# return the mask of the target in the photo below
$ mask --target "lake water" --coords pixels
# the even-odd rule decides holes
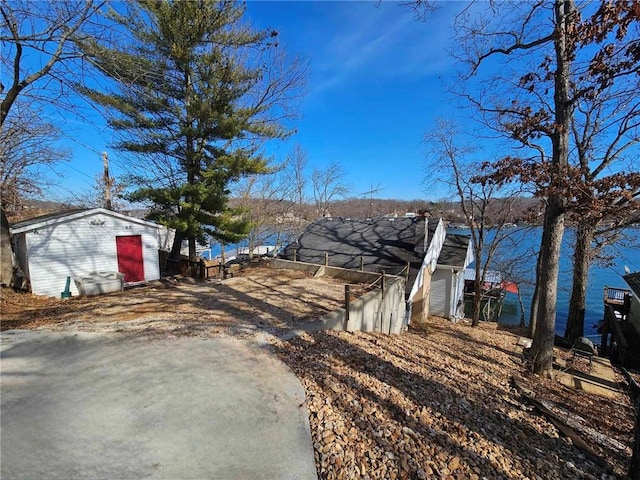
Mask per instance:
[[[596,261],[592,264],[588,278],[585,320],[585,335],[599,338],[596,329],[597,322],[602,320],[604,311],[603,298],[604,286],[624,288],[629,288],[622,277],[626,265],[632,272],[640,271],[640,228],[625,230],[625,239],[610,247],[605,251],[611,258],[608,266]],[[556,334],[563,336],[566,325],[572,282],[572,260],[574,232],[573,228],[566,228],[563,240],[558,287],[556,327]],[[528,271],[528,279],[531,283],[521,286],[526,313],[525,318],[528,324],[531,299],[533,291],[532,282],[535,274],[536,254],[540,243],[542,227],[528,229],[518,229],[516,244],[506,247],[517,253],[531,253],[522,263],[523,270]],[[520,319],[520,312],[516,296],[508,294],[500,321],[506,323],[518,323]]]

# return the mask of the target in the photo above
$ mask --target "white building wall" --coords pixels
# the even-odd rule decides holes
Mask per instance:
[[[438,223],[432,239],[427,250],[425,257],[425,263],[428,265],[429,269],[432,273],[436,270],[437,260],[440,255],[446,236],[446,229],[442,220],[443,219],[438,219]]]
[[[429,314],[432,315],[448,318],[450,314],[451,294],[450,296],[451,288],[452,274],[451,270],[447,269],[438,268],[433,273],[431,277],[431,287],[429,309]]]
[[[461,319],[464,318],[464,270],[473,262],[474,258],[472,241],[469,241],[465,258],[464,265],[460,268],[454,268],[452,273],[453,275],[452,285],[453,283],[452,296],[450,304],[450,314],[449,318],[453,320],[457,317]]]
[[[453,281],[452,296],[450,304],[450,312],[449,319],[456,320],[464,318],[464,269],[460,269],[453,272]]]
[[[170,252],[172,248],[175,235],[175,230],[167,228],[167,227],[163,225],[157,229],[158,247],[159,250]]]
[[[464,287],[464,270],[445,266],[438,266],[432,276],[431,283],[430,314],[439,316],[453,320],[458,316],[464,316],[464,307],[463,303]]]
[[[438,223],[428,247],[420,269],[412,287],[408,300],[411,301],[423,284],[425,279],[424,270],[427,269],[432,273],[435,271],[438,257],[439,257],[446,235],[446,229],[441,219],[438,219]],[[427,219],[427,221],[432,221],[431,219]]]
[[[79,294],[72,279],[95,272],[118,270],[116,243],[116,236],[141,235],[142,243],[145,281],[160,279],[158,260],[158,234],[156,228],[138,223],[128,221],[99,212],[92,215],[72,219],[26,233],[29,274],[33,294],[59,297],[64,288],[67,276],[72,277],[71,291],[74,296]]]

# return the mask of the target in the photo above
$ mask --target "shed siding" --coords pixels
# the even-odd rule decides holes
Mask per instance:
[[[472,241],[468,243],[464,264],[461,268],[455,269],[452,273],[452,296],[450,304],[450,313],[449,318],[453,320],[457,318],[464,319],[464,293],[465,271],[469,264],[473,262],[474,256],[472,245]]]
[[[448,318],[450,313],[451,272],[449,269],[436,269],[431,278],[431,285],[429,311],[429,314]]]
[[[160,226],[157,231],[158,245],[158,249],[165,251],[170,252],[172,248],[175,235],[175,229],[170,229],[165,226]]]
[[[461,319],[464,318],[464,269],[454,271],[453,276],[452,298],[450,304],[450,312],[449,319],[455,320],[457,316]]]
[[[439,219],[436,229],[429,245],[418,274],[409,295],[408,300],[413,300],[415,296],[422,287],[425,280],[429,281],[430,276],[425,273],[433,273],[436,267],[438,257],[439,257],[446,235],[446,230],[441,219]]]
[[[156,228],[114,217],[99,212],[93,215],[84,216],[33,231],[27,232],[27,254],[32,292],[39,295],[58,296],[63,291],[67,277],[79,277],[94,272],[118,270],[116,247],[116,236],[141,235],[142,239],[145,280],[150,281],[160,278],[157,249],[158,245],[158,233]],[[72,280],[71,289],[73,295],[79,295]]]
[[[438,223],[432,239],[431,240],[425,256],[424,264],[429,265],[429,269],[432,273],[436,270],[437,260],[440,255],[446,236],[446,229],[442,220],[443,219],[438,219]]]

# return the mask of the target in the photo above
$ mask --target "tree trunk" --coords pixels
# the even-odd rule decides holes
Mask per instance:
[[[10,286],[12,281],[13,273],[13,253],[9,228],[9,224],[5,213],[4,206],[0,206],[0,286]]]
[[[566,201],[562,187],[568,163],[569,147],[569,135],[572,116],[572,106],[570,100],[571,63],[575,46],[572,42],[570,33],[573,29],[573,24],[577,19],[573,0],[556,0],[554,8],[556,21],[554,45],[556,61],[556,70],[554,76],[554,100],[555,124],[552,139],[552,161],[554,173],[551,179],[540,254],[541,258],[539,284],[539,296],[536,327],[532,347],[534,373],[545,373],[552,371],[555,330],[558,272],[562,239],[564,232],[564,208]]]
[[[169,259],[173,261],[180,261],[181,253],[182,242],[184,237],[181,233],[176,231],[175,233],[171,251],[170,254]]]
[[[517,292],[518,301],[520,309],[520,327],[525,327],[525,309],[523,300],[520,288],[520,285],[518,285],[518,294]]]
[[[539,299],[535,333],[533,337],[532,351],[534,363],[534,373],[540,373],[551,371],[553,359],[553,350],[555,335],[556,305],[557,297],[557,285],[561,244],[564,231],[564,215],[557,199],[550,199],[548,203],[543,234],[543,248],[541,252],[541,267],[539,282]]]
[[[193,135],[195,120],[191,111],[193,88],[190,65],[185,66],[185,109],[186,121],[188,128],[185,139],[186,143],[186,149],[185,153],[186,159],[187,182],[190,186],[196,184],[196,178],[200,169],[200,162],[196,160],[195,144],[194,133]],[[194,193],[189,193],[184,197],[189,207],[190,217],[188,221],[188,227],[190,232],[194,230],[193,222],[197,221],[192,217],[195,202],[193,197]],[[189,260],[195,261],[196,257],[196,238],[194,234],[190,233],[188,237],[188,252]]]
[[[591,260],[591,247],[595,232],[595,228],[591,225],[580,223],[577,228],[574,250],[572,289],[570,300],[568,317],[564,337],[571,343],[576,339],[584,335],[584,322],[586,303],[586,291],[588,276]]]
[[[536,268],[535,285],[531,303],[530,319],[529,326],[529,338],[534,338],[537,324],[538,307],[539,297],[539,290],[541,271],[541,256],[542,244],[538,253],[536,264]]]
[[[474,295],[473,299],[473,303],[472,326],[474,327],[479,325],[479,321],[480,317],[482,300],[482,289],[481,266],[481,261],[480,257],[476,257],[475,268]]]
[[[193,261],[195,260],[197,255],[196,252],[196,240],[195,236],[191,236],[188,238],[189,258],[189,259]]]

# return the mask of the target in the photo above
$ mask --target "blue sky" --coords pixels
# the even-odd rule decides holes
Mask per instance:
[[[299,55],[308,61],[309,73],[305,96],[298,107],[297,134],[285,142],[271,143],[267,150],[278,160],[283,160],[297,143],[307,152],[310,164],[319,167],[335,162],[342,164],[354,196],[379,184],[381,198],[423,198],[435,200],[443,196],[442,192],[426,192],[423,183],[425,172],[425,148],[422,138],[437,117],[454,115],[452,98],[446,93],[446,85],[453,80],[453,62],[446,52],[452,35],[451,27],[455,13],[461,10],[463,3],[442,1],[430,22],[416,21],[411,10],[394,2],[255,2],[248,2],[247,16],[256,28],[275,28],[279,33],[279,40],[290,53]],[[95,175],[102,171],[100,152],[108,150],[116,175],[119,153],[108,148],[114,137],[97,115],[86,122],[68,118],[64,127],[67,134],[64,143],[73,150],[73,160],[59,169],[64,174],[52,194],[57,197],[69,197],[71,192],[90,189]]]

